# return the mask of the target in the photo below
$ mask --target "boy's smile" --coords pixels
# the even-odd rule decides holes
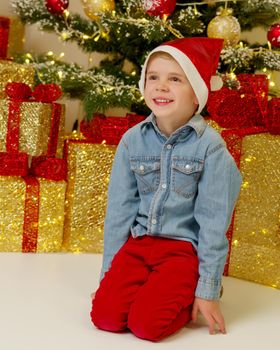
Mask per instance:
[[[154,98],[153,100],[156,105],[161,106],[165,106],[173,102],[175,100],[163,98],[158,97],[160,98]]]
[[[147,67],[145,90],[144,95],[147,106],[152,110],[156,118],[158,126],[165,134],[169,135],[180,127],[187,123],[194,113],[197,108],[198,102],[193,90],[184,72],[178,63],[173,58],[166,54],[158,53],[155,57],[151,57]]]

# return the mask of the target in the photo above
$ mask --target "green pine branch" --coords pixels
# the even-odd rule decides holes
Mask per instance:
[[[54,32],[64,40],[76,42],[84,52],[93,52],[110,53],[110,58],[102,61],[99,68],[93,68],[86,71],[76,64],[67,64],[56,58],[48,55],[32,56],[21,55],[16,58],[16,62],[24,62],[28,59],[36,70],[36,83],[56,83],[61,85],[63,92],[71,98],[77,98],[83,100],[88,120],[96,112],[104,113],[109,107],[125,107],[138,113],[147,112],[138,87],[138,83],[141,67],[148,52],[162,42],[173,39],[177,36],[205,36],[208,23],[216,14],[217,7],[223,5],[220,1],[213,6],[209,6],[205,3],[201,6],[185,6],[192,1],[177,1],[176,11],[167,19],[150,16],[144,12],[141,0],[122,0],[116,1],[116,11],[100,15],[98,23],[76,14],[70,14],[67,18],[63,16],[55,16],[49,13],[44,4],[44,0],[13,0],[12,4],[16,14],[20,17],[23,22],[31,24],[38,23],[41,30]],[[259,47],[239,46],[234,48],[227,48],[222,51],[220,73],[233,72],[237,73],[248,72],[252,73],[257,69],[280,70],[280,53],[276,50],[271,51],[266,47]],[[228,2],[244,30],[260,24],[267,25],[279,16],[280,0],[252,0],[244,1]],[[127,74],[125,62],[131,62],[132,69]],[[181,7],[180,3],[186,4]]]

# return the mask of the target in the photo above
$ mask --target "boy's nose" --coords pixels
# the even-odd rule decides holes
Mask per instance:
[[[168,91],[168,86],[167,85],[163,83],[159,83],[156,88],[157,91]]]

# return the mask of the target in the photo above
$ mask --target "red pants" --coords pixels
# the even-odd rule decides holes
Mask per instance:
[[[108,331],[118,332],[128,329],[140,338],[156,341],[174,333],[185,325],[190,319],[195,290],[198,278],[198,260],[196,252],[191,243],[182,241],[150,236],[145,236],[134,239],[131,236],[115,256],[111,267],[102,280],[92,303],[91,319],[96,327]]]

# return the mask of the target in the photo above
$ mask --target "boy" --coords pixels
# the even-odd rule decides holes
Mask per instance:
[[[224,320],[219,305],[221,282],[228,246],[225,234],[229,225],[241,182],[241,176],[221,137],[204,120],[199,114],[207,102],[210,85],[220,83],[210,78],[216,71],[223,40],[196,37],[175,40],[162,45],[153,50],[147,58],[142,70],[139,86],[147,105],[152,111],[151,115],[124,135],[118,147],[112,170],[109,188],[107,212],[104,231],[104,254],[100,286],[93,296],[91,318],[97,328],[117,332],[128,329],[140,338],[158,341],[182,328],[191,319],[196,320],[198,311],[202,313],[208,324],[210,334],[214,334],[216,323],[221,333],[226,333]]]

